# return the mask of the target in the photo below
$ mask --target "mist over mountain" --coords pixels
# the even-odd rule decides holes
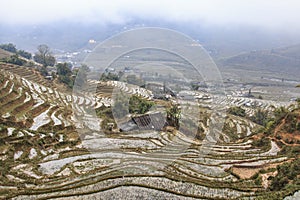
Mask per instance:
[[[77,1],[63,0],[42,1],[29,0],[25,1],[17,0],[13,0],[3,3],[0,9],[0,43],[14,42],[18,47],[31,51],[35,51],[37,45],[44,43],[48,45],[53,49],[72,51],[94,47],[87,44],[91,38],[98,43],[115,34],[129,29],[146,26],[169,28],[186,34],[199,42],[209,51],[212,56],[217,58],[231,56],[244,52],[289,46],[300,43],[299,35],[300,27],[298,21],[299,17],[299,2],[295,0],[277,1],[246,0],[242,2],[235,0],[224,1],[220,0],[200,1],[195,0],[181,1],[171,0],[149,1],[140,1],[132,0],[122,1],[118,0],[112,1]]]
[[[129,29],[145,27],[149,26],[167,28],[181,32],[196,40],[208,50],[213,57],[225,57],[234,55],[243,52],[275,48],[292,45],[300,43],[300,39],[295,35],[285,32],[276,32],[256,26],[244,25],[233,25],[229,26],[219,25],[210,25],[203,23],[191,23],[173,22],[154,20],[136,19],[126,23],[112,23],[108,24],[90,23],[84,23],[65,21],[61,21],[32,25],[27,24],[17,25],[10,25],[4,24],[0,25],[0,43],[6,43],[10,42],[16,44],[18,48],[25,49],[34,52],[39,44],[48,44],[52,49],[56,49],[68,51],[77,51],[81,49],[90,48],[88,41],[92,39],[99,43],[109,37],[121,32]]]

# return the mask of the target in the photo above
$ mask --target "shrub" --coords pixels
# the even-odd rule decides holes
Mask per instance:
[[[269,117],[269,115],[268,111],[263,111],[262,109],[258,109],[253,116],[250,117],[250,119],[254,122],[263,126],[265,126],[267,122],[271,120]]]
[[[19,50],[18,49],[17,54],[25,58],[30,59],[32,58],[32,54],[23,50]]]
[[[13,64],[22,66],[22,65],[26,64],[26,61],[20,58],[19,57],[19,56],[15,54],[16,55],[9,56],[11,57],[5,58],[3,60],[4,62]]]
[[[300,159],[298,158],[294,160],[294,161],[277,166],[277,170],[278,172],[277,176],[273,178],[270,186],[270,190],[274,191],[283,189],[286,185],[291,184],[293,184],[293,182],[297,183],[297,178],[300,174]]]
[[[129,102],[129,113],[140,114],[144,114],[149,111],[154,104],[154,102],[149,101],[140,97],[136,95],[134,95],[130,97]]]
[[[261,147],[266,147],[267,148],[270,144],[270,140],[267,138],[260,138],[262,139],[254,140],[252,144],[254,145],[252,146]]]
[[[60,63],[56,65],[58,77],[59,77],[59,81],[65,84],[70,88],[72,88],[74,84],[74,79],[72,72],[68,66],[67,63]]]
[[[119,75],[115,73],[109,72],[107,73],[103,73],[101,76],[100,80],[102,81],[106,81],[110,80],[115,81],[119,81],[120,79]]]
[[[231,107],[228,109],[228,113],[234,115],[242,117],[245,117],[246,115],[246,113],[244,109],[240,107]]]

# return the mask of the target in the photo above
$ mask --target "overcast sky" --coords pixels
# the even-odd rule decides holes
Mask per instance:
[[[120,23],[126,23],[135,18],[150,19],[161,19],[173,22],[198,22],[202,23],[223,25],[232,24],[242,24],[257,25],[272,28],[300,28],[300,0],[122,0],[27,0],[1,0],[0,15],[0,24],[37,24],[41,23],[54,22],[58,20],[68,20],[76,22]]]

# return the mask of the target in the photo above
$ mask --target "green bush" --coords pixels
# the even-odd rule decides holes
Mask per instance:
[[[281,190],[289,184],[298,184],[298,177],[300,174],[300,158],[297,158],[291,162],[285,163],[281,165],[277,166],[277,168],[278,174],[272,179],[270,187],[270,190],[275,191]]]
[[[140,97],[136,95],[134,95],[130,97],[129,102],[129,113],[136,114],[144,114],[149,111],[154,104],[154,102],[149,101]]]
[[[268,148],[266,147],[270,146],[270,140],[268,138],[264,138],[263,136],[263,138],[256,140],[254,140],[252,144],[254,145],[252,146],[261,147]]]
[[[256,123],[260,125],[265,126],[267,122],[268,122],[272,119],[270,119],[268,111],[263,111],[262,109],[258,109],[254,114],[254,115],[250,117],[251,120]]]
[[[27,63],[26,61],[22,59],[17,55],[16,54],[9,57],[2,59],[3,62],[9,63],[22,66],[23,65]]]
[[[271,183],[270,188],[271,191],[277,191],[283,189],[289,181],[288,178],[283,176],[284,177],[280,176],[275,176],[277,177],[274,177]]]
[[[119,81],[120,79],[119,75],[115,73],[109,72],[107,73],[103,73],[101,76],[100,80],[102,81],[106,81],[110,80],[115,81]]]
[[[70,88],[72,88],[74,84],[74,79],[71,69],[69,68],[67,63],[60,63],[56,65],[58,77],[59,81],[65,84]]]
[[[242,117],[245,117],[246,115],[246,113],[244,109],[240,107],[231,107],[228,109],[228,113],[234,115]]]

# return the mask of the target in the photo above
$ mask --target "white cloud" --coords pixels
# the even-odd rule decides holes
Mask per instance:
[[[256,25],[279,28],[284,27],[294,28],[300,25],[298,21],[300,18],[300,2],[297,0],[122,0],[49,0],[12,0],[6,1],[2,0],[0,11],[0,23],[16,24],[23,23],[30,24],[50,22],[60,20],[69,20],[77,22],[121,23],[125,22],[133,18],[154,19],[161,19],[169,21],[192,22],[205,22],[205,23],[226,25],[231,23]]]

